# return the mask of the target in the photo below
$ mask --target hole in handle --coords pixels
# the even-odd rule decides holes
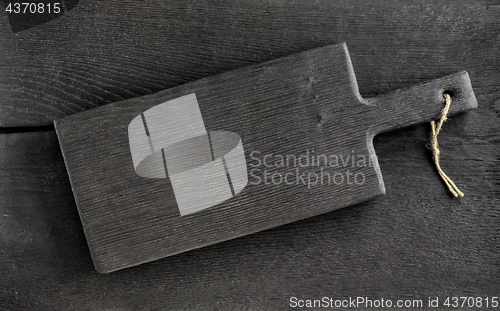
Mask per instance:
[[[442,94],[444,99],[444,95],[448,95],[450,96],[452,100],[457,98],[459,94],[459,90],[457,89],[449,89],[447,90],[446,90],[442,92]]]

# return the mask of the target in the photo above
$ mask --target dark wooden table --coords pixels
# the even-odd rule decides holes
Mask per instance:
[[[422,299],[425,307],[429,297],[439,297],[441,304],[447,296],[500,297],[500,119],[500,2],[492,2],[383,1],[375,3],[328,1],[239,1],[227,2],[205,1],[162,2],[122,1],[90,1],[79,1],[73,8],[54,20],[14,33],[6,13],[0,13],[0,238],[0,310],[287,310],[292,296],[302,299],[365,297],[372,299]],[[368,97],[463,70],[468,70],[480,108],[447,121],[439,137],[443,168],[466,195],[458,200],[449,194],[434,167],[428,146],[431,126],[421,125],[377,136],[374,142],[388,194],[375,200],[274,229],[109,274],[98,274],[93,267],[51,120],[104,104],[150,93],[215,74],[321,46],[345,41],[348,45],[362,96]]]

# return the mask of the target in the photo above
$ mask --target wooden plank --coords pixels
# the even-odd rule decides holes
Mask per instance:
[[[2,92],[2,103],[28,102],[30,93],[37,93],[43,104],[52,105],[30,82],[30,66],[41,67],[42,59],[50,65],[49,50],[60,61],[53,65],[64,75],[79,69],[68,59],[83,60],[96,72],[121,81],[123,86],[134,77],[138,84],[145,85],[145,77],[136,75],[142,70],[157,77],[158,87],[149,93],[192,80],[307,49],[343,41],[349,44],[361,94],[372,95],[463,70],[468,70],[479,104],[478,109],[449,119],[439,137],[443,168],[466,194],[459,201],[450,197],[433,166],[428,148],[430,127],[421,125],[375,136],[374,145],[388,194],[374,200],[298,222],[102,276],[94,271],[54,132],[49,140],[33,133],[16,134],[15,144],[6,144],[15,137],[0,135],[0,171],[2,185],[0,195],[0,300],[5,310],[61,310],[114,309],[129,310],[154,309],[280,310],[289,307],[289,296],[304,298],[328,295],[337,298],[358,296],[426,299],[436,296],[490,296],[499,289],[498,264],[500,256],[498,226],[500,200],[498,155],[500,82],[498,56],[499,10],[495,4],[458,2],[380,3],[288,2],[249,2],[248,8],[229,4],[195,4],[203,10],[226,8],[220,15],[204,19],[209,36],[202,43],[194,29],[185,29],[190,17],[186,8],[185,24],[166,29],[169,13],[189,4],[149,3],[148,10],[131,10],[132,2],[112,2],[107,8],[87,0],[86,17],[81,14],[70,23],[54,24],[55,20],[16,35],[17,41],[7,32],[1,34],[1,79],[10,83]],[[190,46],[204,62],[195,62],[168,48],[164,34],[177,30],[176,45]],[[33,109],[19,105],[22,115],[10,124],[20,125]],[[43,110],[37,110],[39,123],[45,124],[62,115],[43,117]],[[0,14],[0,30],[10,30],[6,16]],[[231,27],[247,30],[234,37],[229,36]],[[103,58],[113,56],[120,65],[112,67]],[[44,80],[59,82],[45,70]],[[147,12],[168,18],[148,19]],[[127,66],[127,59],[133,59],[135,67]],[[39,154],[48,154],[47,162],[42,161]],[[179,35],[191,31],[189,40]],[[80,96],[76,88],[70,88],[73,93]],[[146,30],[155,29],[154,37]],[[13,75],[16,69],[25,73]],[[63,55],[69,60],[62,65]]]
[[[354,56],[361,94],[375,94],[466,69],[474,78],[483,79],[496,68],[485,64],[494,61],[491,55],[495,55],[498,27],[498,6],[480,3],[408,4],[387,1],[371,4],[342,4],[327,0],[316,2],[245,1],[211,3],[195,1],[183,1],[139,2],[131,1],[108,1],[105,5],[96,1],[80,2],[67,14],[49,22],[14,34],[5,18],[0,25],[0,37],[2,41],[0,87],[0,127],[47,125],[56,119],[107,103],[148,94],[205,77],[329,44],[347,42]],[[474,55],[456,48],[456,42],[468,47],[479,45]],[[473,63],[480,63],[483,70],[476,72]]]
[[[452,114],[476,108],[477,104],[468,75],[464,72],[365,101],[360,97],[346,45],[340,44],[316,49],[284,58],[201,80],[154,94],[108,105],[56,121],[56,128],[77,203],[96,268],[99,272],[108,272],[281,225],[361,202],[386,192],[372,145],[373,136],[381,132],[428,121],[438,117],[444,105],[443,91],[452,91],[453,98]],[[241,159],[231,160],[229,154],[217,154],[215,142],[218,135],[234,132],[243,148]],[[190,137],[197,140],[205,136],[205,127],[212,132],[205,143],[207,160],[200,162],[200,149]],[[238,190],[233,189],[236,181],[242,183]],[[208,143],[214,145],[211,159]],[[241,173],[228,172],[228,166]],[[226,183],[223,167],[229,176]],[[224,163],[216,164],[220,156]]]

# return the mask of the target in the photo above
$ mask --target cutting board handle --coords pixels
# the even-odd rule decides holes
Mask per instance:
[[[465,71],[457,73],[424,83],[407,88],[400,89],[367,100],[373,120],[373,125],[369,130],[372,135],[438,119],[441,117],[441,113],[445,105],[445,99],[442,93],[450,93],[452,101],[448,115],[454,115],[459,113],[477,108],[477,101],[473,91],[468,73]]]

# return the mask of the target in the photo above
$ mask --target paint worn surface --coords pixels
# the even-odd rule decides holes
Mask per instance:
[[[500,151],[500,69],[499,56],[500,10],[499,1],[361,1],[232,1],[228,2],[111,0],[104,2],[91,0],[79,2],[68,14],[32,29],[13,34],[6,13],[0,25],[2,48],[0,84],[1,126],[40,125],[92,107],[155,92],[206,77],[291,54],[345,41],[348,45],[361,93],[365,98],[464,70],[469,72],[479,108],[450,118],[439,137],[442,167],[466,195],[454,200],[438,175],[428,147],[431,129],[427,123],[377,135],[373,141],[387,194],[353,206],[261,232],[104,275],[94,270],[55,131],[0,134],[0,307],[9,310],[247,310],[283,310],[289,306],[289,297],[317,298],[319,294],[337,297],[409,298],[427,301],[429,297],[497,295],[500,284],[499,272],[500,252],[500,169],[498,158]]]
[[[74,193],[96,269],[101,272],[108,272],[274,227],[358,203],[386,192],[372,143],[373,136],[381,132],[428,121],[439,116],[444,104],[443,92],[447,91],[453,94],[452,114],[476,108],[477,103],[466,71],[413,87],[366,100],[359,95],[355,76],[346,45],[341,44],[321,48],[197,81],[147,96],[115,103],[56,121],[56,129]],[[192,93],[196,94],[206,130],[223,130],[240,134],[245,153],[250,184],[235,197],[192,215],[180,217],[174,192],[171,180],[146,179],[135,174],[127,134],[128,125],[140,113],[160,104]],[[196,184],[215,184],[213,176],[200,174]]]

